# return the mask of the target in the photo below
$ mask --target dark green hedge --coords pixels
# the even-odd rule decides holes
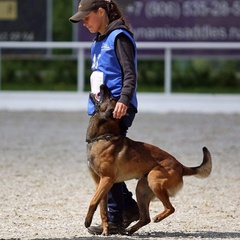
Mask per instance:
[[[59,54],[65,54],[67,58],[63,60],[37,59],[16,59],[13,55],[11,58],[2,56],[1,81],[1,89],[6,90],[57,90],[72,91],[77,89],[77,65],[76,60],[70,60],[71,50],[53,50],[52,52],[55,59],[58,59]],[[209,60],[200,58],[192,60],[174,60],[172,72],[172,88],[173,92],[193,92],[240,93],[240,60]],[[139,72],[138,77],[139,82],[138,87],[139,91],[146,91],[163,92],[164,80],[164,64],[163,60],[139,60],[138,67]],[[66,0],[53,0],[53,23],[52,30],[53,28],[52,41],[72,41],[72,24],[67,20],[72,14],[72,0],[66,4]],[[85,90],[89,91],[90,62],[86,60],[85,81]]]
[[[173,66],[173,77],[172,75],[173,83],[173,91],[186,91],[203,92],[207,92],[240,93],[240,62],[236,60],[208,60],[199,58],[201,59],[190,60],[184,61],[174,61]]]
[[[2,90],[54,90],[73,91],[77,90],[77,65],[76,60],[35,60],[37,59],[29,60],[5,59],[2,62]],[[240,93],[240,63],[237,61],[224,61],[198,59],[194,60],[173,60],[172,79],[172,88],[173,92],[189,92],[222,93]],[[161,60],[139,60],[138,67],[138,81],[139,91],[159,92],[163,92],[164,88],[164,62]],[[86,60],[85,83],[85,91],[89,91],[90,62]]]

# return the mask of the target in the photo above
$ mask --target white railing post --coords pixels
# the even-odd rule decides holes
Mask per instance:
[[[85,65],[84,52],[84,48],[78,48],[77,55],[77,91],[79,92],[83,92],[84,90],[84,85]]]
[[[2,67],[2,56],[1,52],[2,54],[2,50],[0,47],[0,92],[2,88],[2,69],[1,71]]]
[[[172,81],[171,77],[172,65],[171,67],[172,61],[172,57],[171,50],[170,48],[166,48],[165,50],[164,61],[164,93],[166,94],[170,94],[171,92]]]

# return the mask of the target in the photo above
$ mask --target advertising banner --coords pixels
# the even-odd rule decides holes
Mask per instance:
[[[210,42],[232,42],[240,40],[240,23],[239,19],[240,15],[240,1],[236,0],[176,0],[164,1],[146,0],[144,1],[132,1],[132,3],[127,5],[125,12],[126,11],[129,21],[132,25],[135,37],[137,41],[161,41],[165,42],[176,41],[187,42],[191,41]]]
[[[47,41],[47,0],[0,0],[0,41]],[[12,51],[7,50],[3,52],[18,52],[18,50],[10,50]],[[23,50],[19,50],[21,52]]]
[[[134,34],[136,41],[172,42],[238,42],[240,39],[240,21],[238,20],[240,16],[240,0],[179,0],[161,1],[147,0],[145,1],[132,1],[132,3],[127,5],[126,10],[128,19],[132,24]],[[225,56],[239,56],[239,51],[231,50],[196,50],[174,50],[173,53],[180,56],[184,55],[188,56],[199,55],[211,57],[214,57],[218,55]],[[144,55],[154,55],[154,51],[140,51]]]
[[[240,0],[158,0],[141,0],[143,1],[133,0],[123,1],[119,0],[118,3],[122,6],[126,19],[131,25],[136,41],[184,42],[191,42],[195,41],[206,42],[238,42],[240,39],[240,23],[239,19],[240,15]],[[92,39],[93,35],[89,33],[80,23],[79,28],[78,41],[87,41]]]

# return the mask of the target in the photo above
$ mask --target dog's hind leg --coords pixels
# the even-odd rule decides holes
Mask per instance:
[[[168,177],[166,177],[166,172],[162,173],[162,171],[161,167],[157,168],[156,168],[149,173],[148,178],[149,186],[155,195],[162,203],[164,207],[164,211],[154,217],[153,220],[154,222],[158,222],[162,220],[172,214],[175,210],[170,201],[169,197],[168,188],[167,190],[168,182]]]
[[[154,194],[148,185],[147,179],[146,177],[142,177],[138,182],[137,184],[136,191],[137,202],[138,204],[140,214],[140,218],[138,222],[131,227],[126,230],[126,232],[130,235],[131,235],[143,226],[147,225],[151,220],[150,218],[149,209],[149,205],[151,201],[154,197]]]
[[[174,213],[175,210],[170,201],[169,198],[168,194],[166,190],[162,190],[161,192],[155,193],[159,199],[160,199],[164,206],[164,211],[161,213],[157,215],[153,218],[154,223],[159,222],[173,213]]]

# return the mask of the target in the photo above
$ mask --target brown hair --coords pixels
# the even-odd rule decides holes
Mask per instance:
[[[118,19],[122,20],[123,24],[129,29],[130,29],[130,27],[126,22],[125,18],[120,8],[116,2],[112,0],[108,0],[110,1],[105,1],[107,2],[106,7],[102,7],[105,9],[109,19],[109,23],[110,23]]]

